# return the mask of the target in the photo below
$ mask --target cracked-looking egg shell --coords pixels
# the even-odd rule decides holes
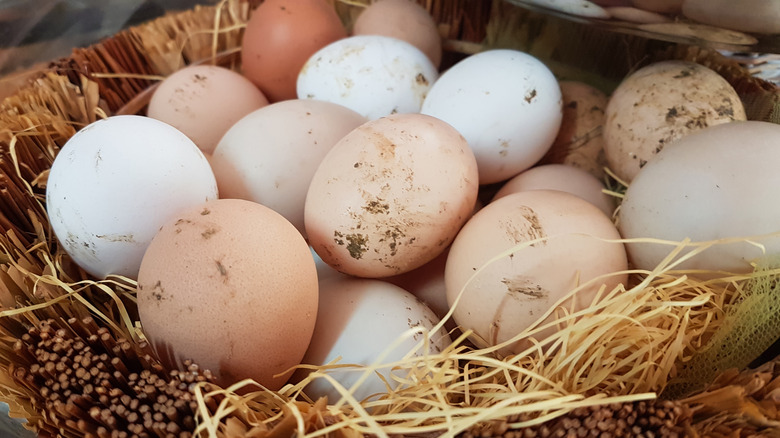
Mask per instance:
[[[608,292],[626,280],[627,256],[622,242],[609,241],[620,238],[618,231],[609,218],[597,207],[574,195],[556,190],[532,190],[507,195],[490,203],[474,215],[464,226],[452,244],[445,268],[445,284],[448,303],[455,306],[453,317],[458,325],[475,333],[474,341],[479,346],[490,346],[509,341],[531,326],[578,285],[595,280],[581,289],[565,305],[581,309],[591,304],[597,290],[604,284]],[[526,343],[518,342],[504,348],[505,352],[519,352]],[[539,340],[551,332],[547,330],[535,336]]]
[[[268,207],[246,200],[220,199],[180,212],[157,233],[144,255],[139,274],[138,307],[142,326],[151,343],[169,367],[178,367],[185,359],[191,359],[203,369],[211,370],[223,388],[248,377],[273,390],[280,388],[291,374],[275,376],[300,363],[312,336],[318,305],[318,281],[314,259],[304,239],[293,225]]]
[[[136,278],[145,249],[161,225],[179,210],[217,198],[217,183],[206,157],[188,137],[167,123],[143,116],[124,115],[97,121],[83,128],[67,141],[54,160],[47,180],[46,203],[51,226],[61,246],[76,263],[92,276],[103,279],[110,274]]]
[[[464,138],[452,127],[435,118],[419,114],[397,114],[365,123],[346,135],[328,152],[312,178],[304,208],[304,223],[310,244],[322,259],[337,270],[354,276],[375,278],[401,274],[423,265],[444,251],[473,210],[478,192],[478,178],[476,161]]]

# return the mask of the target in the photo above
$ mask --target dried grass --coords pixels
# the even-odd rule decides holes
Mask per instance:
[[[530,426],[564,416],[578,408],[652,400],[680,376],[681,364],[694,361],[721,330],[735,304],[742,303],[757,280],[774,279],[780,272],[772,267],[747,274],[716,273],[688,272],[674,270],[679,261],[720,242],[668,242],[671,255],[652,271],[631,271],[632,284],[601,292],[591,307],[578,311],[559,306],[549,311],[557,320],[546,325],[539,322],[512,340],[533,339],[522,353],[502,358],[499,346],[475,349],[467,331],[439,354],[414,354],[428,350],[424,339],[403,361],[357,365],[337,363],[312,368],[305,380],[271,392],[254,382],[245,380],[225,389],[204,383],[194,388],[199,408],[198,434],[212,437],[323,436],[459,435],[478,423],[517,417],[509,428]],[[249,14],[247,1],[227,0],[214,8],[203,8],[163,18],[125,32],[95,48],[78,50],[0,105],[0,269],[0,398],[12,404],[13,414],[47,422],[29,389],[13,379],[14,342],[28,328],[46,319],[91,316],[115,336],[139,344],[144,340],[135,309],[135,283],[123,277],[94,282],[59,250],[48,226],[43,200],[47,171],[57,151],[77,130],[99,118],[119,112],[141,112],[155,82],[184,65],[199,62],[223,63],[237,69],[237,51],[243,26]],[[453,47],[482,40],[488,28],[502,28],[488,22],[490,2],[425,2]],[[393,389],[382,397],[363,402],[352,397],[353,388],[341,387],[329,372],[349,370],[366,378],[387,366],[395,368]],[[342,396],[340,400],[308,400],[303,388],[315,379],[327,380]],[[704,416],[707,430],[738,422],[741,417],[725,414]],[[728,408],[730,397],[689,399],[691,405]],[[548,325],[558,328],[551,336],[535,339]],[[621,185],[615,181],[613,193],[620,197]],[[342,1],[336,7],[357,7]]]

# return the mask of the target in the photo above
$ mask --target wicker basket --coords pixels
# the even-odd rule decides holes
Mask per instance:
[[[191,363],[183,370],[166,370],[144,339],[135,308],[135,283],[119,277],[97,282],[73,264],[59,248],[48,226],[44,198],[47,171],[60,147],[79,129],[100,118],[117,114],[142,114],[156,81],[187,64],[209,62],[238,69],[241,32],[256,1],[228,0],[218,5],[172,14],[122,32],[92,47],[75,49],[70,56],[52,63],[0,105],[0,366],[0,398],[40,436],[304,436],[646,436],[780,436],[780,360],[769,350],[755,370],[747,367],[780,336],[777,324],[749,352],[700,377],[693,391],[665,392],[686,374],[681,362],[695,357],[707,340],[717,338],[722,321],[739,316],[738,304],[756,297],[744,295],[744,285],[776,284],[777,270],[767,269],[754,275],[699,284],[680,283],[681,274],[662,269],[628,291],[636,298],[625,314],[648,325],[663,323],[650,310],[667,305],[668,314],[690,319],[698,333],[676,350],[636,353],[635,361],[600,378],[577,379],[591,364],[563,371],[567,356],[540,351],[520,358],[497,358],[457,339],[446,355],[410,365],[410,374],[419,380],[371,405],[371,413],[358,403],[306,399],[299,386],[288,386],[277,392],[262,391],[248,382],[232,388],[216,388],[208,372]],[[518,48],[541,58],[561,78],[582,80],[609,92],[630,70],[657,59],[688,59],[710,66],[729,80],[744,100],[749,118],[777,122],[777,87],[754,77],[740,65],[706,49],[620,35],[528,11],[501,1],[421,0],[437,22],[445,42],[445,66],[481,49],[500,47]],[[667,361],[666,372],[630,377],[632,367],[645,361]],[[360,10],[359,2],[335,1],[334,6],[348,25]],[[596,345],[601,339],[574,336],[567,341],[574,345]],[[685,329],[667,329],[666,346]],[[604,298],[609,306],[624,306],[614,296]],[[759,299],[772,299],[772,286]]]

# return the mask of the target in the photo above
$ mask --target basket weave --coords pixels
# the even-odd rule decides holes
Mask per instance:
[[[442,414],[422,409],[417,428],[395,429],[354,414],[353,406],[339,407],[286,395],[246,397],[210,385],[210,374],[193,364],[184,371],[164,369],[144,340],[135,309],[135,284],[120,277],[96,283],[59,250],[49,228],[44,205],[46,174],[57,152],[76,131],[99,118],[117,114],[142,113],[155,83],[183,66],[200,62],[215,63],[237,69],[243,27],[257,2],[228,0],[215,7],[202,7],[164,17],[120,33],[91,47],[75,49],[70,57],[56,61],[0,105],[0,370],[0,397],[41,436],[106,436],[113,427],[178,436],[290,436],[293,432],[339,436],[387,435],[397,433],[422,436],[454,435],[477,436],[565,436],[573,430],[631,436],[652,428],[658,436],[780,436],[780,359],[770,360],[758,370],[732,370],[713,381],[711,387],[687,398],[663,402],[647,394],[602,400],[592,394],[557,398],[560,404],[524,410],[519,402],[516,415],[506,415],[494,405],[452,428]],[[496,0],[420,1],[439,24],[449,63],[485,48],[504,47],[519,48],[540,57],[560,78],[584,80],[609,91],[627,72],[658,59],[688,59],[710,66],[723,75],[742,96],[750,119],[780,122],[777,87],[750,75],[745,69],[712,51],[612,34],[529,12]],[[79,398],[63,399],[70,374],[56,366],[59,356],[91,363],[96,370],[89,392],[81,387]],[[334,2],[334,6],[348,26],[360,10],[359,2]],[[162,399],[143,411],[144,390]],[[139,425],[119,418],[116,409],[136,414]],[[467,400],[448,400],[453,408],[468,407]],[[173,411],[165,403],[179,401]],[[110,395],[121,402],[101,399]]]

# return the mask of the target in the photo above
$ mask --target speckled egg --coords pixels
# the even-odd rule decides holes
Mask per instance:
[[[278,376],[299,363],[311,339],[318,307],[318,283],[315,263],[307,244],[295,227],[273,210],[254,202],[232,199],[221,199],[179,212],[155,236],[144,255],[138,279],[138,309],[144,332],[167,365],[175,368],[190,358],[203,369],[212,370],[220,385],[229,385],[250,377],[270,389],[279,389],[289,377],[289,373]]]
[[[355,276],[377,278],[404,273],[423,265],[444,251],[473,210],[478,190],[478,178],[476,161],[464,138],[452,127],[438,119],[420,114],[397,114],[365,123],[342,138],[323,159],[313,177],[307,195],[304,210],[304,222],[310,244],[325,262],[342,272]]]

